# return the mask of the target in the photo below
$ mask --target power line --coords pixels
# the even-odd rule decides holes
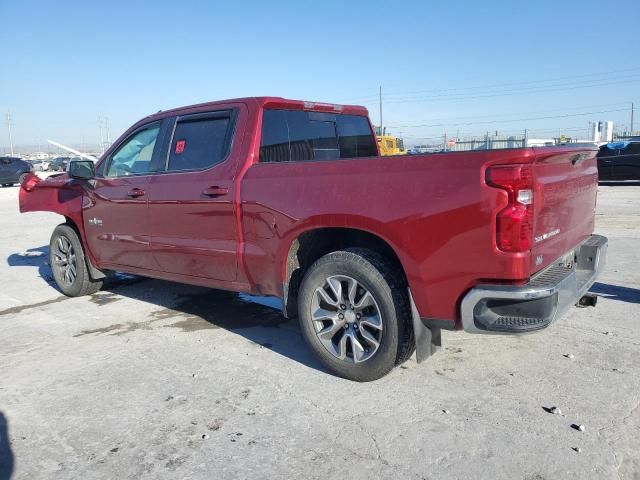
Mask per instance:
[[[505,123],[526,121],[554,119],[561,118],[566,118],[616,112],[625,111],[629,111],[625,107],[624,109],[606,110],[599,111],[560,115],[511,119],[480,121],[474,121],[455,123],[422,124],[407,125],[407,124],[389,126],[389,128],[431,128],[436,127],[459,126],[486,124]]]
[[[541,83],[557,82],[555,81],[600,76],[610,76],[616,74],[640,70],[640,66],[631,68],[618,70],[612,70],[605,72],[600,72],[543,79],[497,84],[481,85],[476,85],[472,86],[442,89],[432,89],[412,91],[396,93],[387,93],[386,97],[397,96],[402,96],[426,93],[435,93],[457,91],[463,90],[486,89],[490,89],[499,87],[525,85],[531,85]],[[370,99],[377,98],[378,94],[373,94],[356,97],[350,97],[349,100]],[[593,79],[589,81],[597,81],[610,80],[610,78],[604,78],[600,79]]]
[[[464,92],[460,93],[453,93],[433,95],[418,96],[403,94],[395,94],[393,99],[391,94],[387,94],[388,101],[393,101],[405,99],[424,98],[458,97],[476,95],[481,95],[497,93],[525,92],[532,91],[554,89],[562,87],[570,87],[572,88],[582,86],[598,86],[604,82],[609,83],[625,81],[634,81],[640,79],[638,74],[615,77],[598,79],[593,79],[575,82],[565,82],[546,85],[541,85],[526,87],[522,87],[506,89],[502,88],[497,90],[491,89],[484,89],[490,91],[474,93],[475,92],[468,93]],[[465,90],[463,89],[453,89],[450,91],[459,90]]]
[[[589,88],[622,84],[629,83],[640,83],[640,78],[635,79],[586,85],[576,85],[557,88],[540,88],[536,90],[511,91],[491,93],[487,92],[483,94],[473,95],[460,94],[458,95],[445,95],[407,99],[391,100],[387,100],[386,103],[416,103],[446,101],[451,101],[466,100],[482,98],[490,98],[507,96],[543,93]]]
[[[628,105],[628,102],[616,102],[618,103],[613,103],[593,105],[582,105],[578,107],[569,107],[560,109],[531,111],[525,112],[512,113],[511,115],[515,115],[519,116],[526,115],[547,114],[557,112],[566,112],[572,110],[578,110],[591,109],[620,106],[620,107]],[[475,124],[477,119],[488,118],[496,120],[502,119],[502,115],[496,118],[495,114],[490,114],[488,115],[472,115],[452,117],[429,119],[418,121],[415,122],[425,123],[431,121],[438,121],[445,122],[445,121],[471,119]]]
[[[540,83],[546,83],[578,78],[582,78],[594,76],[605,76],[607,77],[613,74],[640,70],[640,66],[634,68],[619,70],[571,76],[559,77],[547,79],[541,79],[522,82],[514,82],[499,84],[495,84],[480,86],[461,87],[436,90],[426,90],[400,93],[396,94],[387,94],[390,95],[396,95],[415,94],[435,92],[457,91],[461,90],[484,89],[509,86],[530,85]],[[608,78],[599,79],[584,80],[581,82],[608,80]]]

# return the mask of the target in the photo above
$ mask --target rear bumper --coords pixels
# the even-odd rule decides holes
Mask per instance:
[[[605,266],[608,238],[598,235],[591,235],[588,239],[566,255],[556,260],[548,267],[531,278],[527,285],[515,287],[500,285],[480,285],[468,292],[461,302],[461,317],[463,329],[471,333],[514,334],[531,332],[543,329],[559,318],[589,290],[599,273]]]

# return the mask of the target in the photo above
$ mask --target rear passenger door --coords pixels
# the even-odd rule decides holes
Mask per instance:
[[[236,251],[237,245],[234,203],[234,181],[238,159],[230,153],[237,115],[236,109],[230,108],[210,112],[179,116],[173,119],[174,125],[169,139],[164,170],[154,177],[148,185],[149,211],[151,238],[154,257],[164,272],[227,281],[235,281],[237,272]]]

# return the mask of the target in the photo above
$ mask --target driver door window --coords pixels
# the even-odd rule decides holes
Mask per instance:
[[[138,175],[149,173],[154,150],[160,129],[160,124],[155,124],[136,133],[125,142],[112,156],[106,174],[107,177],[116,177]]]

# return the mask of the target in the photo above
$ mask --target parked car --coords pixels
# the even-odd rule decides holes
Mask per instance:
[[[49,164],[49,170],[52,171],[58,171],[63,172],[67,170],[67,166],[70,159],[70,157],[56,157],[56,158],[52,160]]]
[[[96,293],[110,270],[229,290],[281,297],[285,316],[298,316],[304,338],[323,364],[337,374],[360,382],[380,378],[416,351],[420,362],[440,346],[440,331],[461,329],[473,333],[519,334],[545,329],[576,303],[595,305],[595,298],[586,294],[605,262],[607,239],[593,234],[597,184],[596,147],[549,147],[388,157],[379,156],[376,139],[365,108],[261,97],[209,103],[160,112],[138,122],[113,144],[96,165],[90,161],[72,162],[67,173],[44,180],[31,176],[20,190],[20,211],[56,211],[67,219],[53,231],[50,243],[50,263],[57,286],[67,296]]]
[[[30,164],[32,165],[34,171],[44,171],[48,170],[48,162],[40,160],[30,159],[25,160]]]
[[[614,180],[640,180],[640,141],[628,141],[612,142],[601,146],[598,155],[598,166],[599,178],[601,181]]]
[[[36,171],[48,171],[49,169],[50,162],[47,160],[30,160],[29,162],[31,163]]]
[[[12,186],[17,183],[21,183],[26,178],[27,174],[33,171],[33,168],[31,164],[21,159],[13,157],[4,156],[0,158],[0,184],[4,187]]]

